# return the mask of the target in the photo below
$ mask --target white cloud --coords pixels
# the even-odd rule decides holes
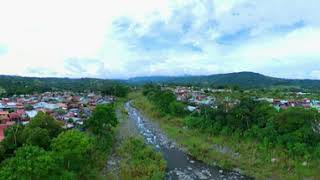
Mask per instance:
[[[167,74],[171,75],[186,74],[208,74],[247,70],[257,71],[276,76],[306,78],[319,78],[316,72],[320,69],[320,53],[318,45],[320,41],[320,13],[317,8],[320,4],[319,0],[311,0],[307,2],[303,0],[273,0],[269,1],[261,0],[250,1],[246,0],[232,0],[228,1],[214,0],[165,0],[159,1],[137,0],[120,0],[116,1],[94,0],[58,0],[54,1],[44,0],[31,0],[27,1],[11,0],[0,0],[0,44],[5,47],[5,51],[0,51],[0,62],[7,66],[0,66],[0,74],[9,74],[47,76],[54,76],[120,78],[141,75],[150,75]],[[300,73],[291,73],[298,70]]]

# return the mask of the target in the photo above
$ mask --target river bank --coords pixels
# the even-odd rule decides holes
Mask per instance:
[[[115,131],[115,140],[113,146],[112,153],[108,156],[108,160],[102,173],[104,178],[104,179],[117,180],[129,180],[152,179],[163,179],[165,175],[165,169],[166,165],[164,160],[161,154],[156,152],[152,147],[147,145],[144,141],[142,137],[139,133],[133,121],[130,121],[127,112],[124,107],[125,100],[121,100],[123,101],[117,103],[116,107],[116,113],[119,123]]]
[[[176,142],[167,137],[157,125],[147,118],[139,111],[131,106],[130,103],[126,103],[126,108],[128,112],[129,117],[129,121],[133,121],[136,125],[136,127],[147,143],[152,146],[158,151],[162,153],[167,163],[166,179],[170,179],[174,180],[179,179],[184,179],[188,180],[197,179],[249,179],[251,178],[246,177],[235,171],[229,171],[220,167],[216,166],[210,166],[202,162],[195,159],[191,156],[186,153],[184,149],[179,146]]]
[[[156,108],[144,97],[138,93],[130,94],[130,98],[135,100],[134,101],[133,105],[143,112],[143,114],[158,123],[161,129],[172,139],[173,139],[184,148],[193,156],[197,159],[205,162],[211,165],[218,165],[228,169],[232,169],[256,178],[257,179],[308,179],[308,174],[317,174],[317,166],[313,164],[307,166],[303,166],[302,163],[298,163],[287,157],[287,155],[280,149],[265,149],[259,148],[259,143],[245,139],[240,139],[235,137],[217,136],[210,135],[210,133],[202,132],[195,129],[189,129],[185,127],[183,119],[170,116],[164,117],[160,116]],[[311,179],[318,179],[314,175]],[[289,168],[291,167],[295,167],[295,169]]]

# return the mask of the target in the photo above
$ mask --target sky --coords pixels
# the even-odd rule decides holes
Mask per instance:
[[[275,77],[320,79],[320,0],[163,0],[30,0],[26,1],[16,0],[0,0],[0,74],[47,77],[66,77],[77,78],[81,77],[112,78],[127,78],[139,76],[166,75],[172,76],[181,75],[204,75],[245,71],[252,71]]]

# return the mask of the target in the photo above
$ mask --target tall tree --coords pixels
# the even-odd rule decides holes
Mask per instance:
[[[112,129],[112,128],[116,126],[118,122],[116,117],[115,110],[113,105],[98,105],[94,110],[92,115],[89,119],[85,121],[85,126],[94,134],[99,136],[103,136],[111,133]]]
[[[41,148],[35,146],[31,146],[27,145],[29,146],[24,146],[20,148],[16,151],[15,156],[5,161],[1,164],[0,171],[0,179],[13,180],[17,180],[22,179],[27,180],[32,179],[36,180],[49,179],[75,179],[72,173],[66,171],[58,165],[52,155]]]

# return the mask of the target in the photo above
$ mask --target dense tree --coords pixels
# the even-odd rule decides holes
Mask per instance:
[[[43,128],[37,127],[33,128],[29,127],[25,127],[23,131],[20,138],[24,143],[32,145],[41,147],[45,149],[46,149],[49,147],[51,139],[49,135],[49,134],[48,130]]]
[[[111,127],[115,126],[117,122],[114,109],[112,105],[100,105],[94,111],[94,115],[89,124],[89,129],[93,132],[90,136],[88,132],[82,132],[75,130],[69,130],[63,131],[60,123],[50,116],[44,113],[40,113],[25,126],[15,125],[8,127],[5,132],[6,136],[4,140],[0,143],[0,161],[2,161],[0,172],[0,179],[98,179],[100,168],[104,165],[107,152],[111,147],[112,137]]]
[[[16,151],[15,156],[3,162],[0,169],[0,179],[12,180],[27,179],[41,180],[44,179],[74,179],[73,174],[66,171],[63,168],[59,167],[54,158],[51,154],[40,148],[35,146],[23,146]]]
[[[241,99],[240,103],[231,108],[226,109],[224,106],[220,106],[216,109],[204,106],[200,108],[200,112],[191,114],[191,115],[185,118],[185,123],[188,127],[201,129],[211,133],[226,135],[236,135],[242,137],[253,138],[259,140],[266,145],[280,145],[287,149],[293,156],[301,156],[315,152],[318,152],[317,147],[320,141],[319,129],[320,113],[313,109],[297,108],[289,108],[278,113],[275,108],[269,104],[244,97]]]
[[[94,134],[98,136],[104,136],[110,134],[112,130],[112,128],[116,126],[118,122],[116,117],[115,110],[113,105],[98,105],[94,110],[91,117],[87,120],[85,122],[85,126]]]
[[[146,84],[143,86],[143,88],[142,92],[144,96],[146,96],[150,93],[153,92],[158,91],[162,88],[160,86],[150,83]]]
[[[319,124],[320,117],[319,113],[315,110],[310,110],[302,108],[289,108],[289,109],[281,111],[274,120],[274,126],[276,130],[279,135],[278,139],[279,143],[288,145],[289,146],[300,146],[300,148],[304,144],[315,146],[318,141],[319,143],[320,137],[319,133],[314,130]]]
[[[120,81],[106,80],[101,79],[85,78],[78,79],[60,78],[38,78],[30,77],[8,76],[0,76],[0,86],[4,88],[5,90],[3,95],[10,96],[16,94],[32,94],[36,92],[39,93],[50,91],[62,91],[69,90],[74,92],[93,91],[102,91],[109,88],[113,86],[121,86],[124,84]],[[114,95],[113,93],[109,95]]]
[[[182,116],[186,114],[185,106],[184,104],[180,102],[174,101],[173,103],[172,101],[169,105],[169,110],[172,115],[178,116]]]
[[[62,132],[62,126],[61,122],[60,122],[56,120],[51,116],[45,113],[41,112],[39,112],[30,122],[28,125],[29,128],[37,128],[37,127],[45,129],[48,131],[49,135],[51,138],[55,137]]]
[[[6,90],[0,86],[0,97],[2,97],[2,95],[6,94]]]
[[[15,150],[20,147],[24,144],[28,144],[38,146],[46,149],[49,147],[51,139],[57,136],[61,131],[62,133],[61,123],[57,121],[52,117],[44,113],[40,112],[36,117],[32,119],[28,125],[24,126],[17,124],[8,127],[5,131],[5,137],[1,144],[4,152],[4,156],[8,157],[12,156]]]
[[[5,130],[5,137],[1,143],[2,146],[4,150],[2,150],[6,153],[3,153],[7,156],[9,156],[13,154],[15,150],[21,146],[22,146],[23,142],[24,141],[20,138],[23,130],[25,128],[21,125],[17,124],[10,126]]]
[[[102,94],[105,95],[113,95],[119,97],[126,97],[129,91],[129,87],[123,85],[117,84],[112,86],[106,87],[106,88],[102,90]]]
[[[57,138],[53,139],[51,146],[53,153],[59,160],[60,164],[63,168],[67,170],[78,174],[81,176],[87,173],[88,169],[87,167],[91,165],[90,163],[91,157],[93,150],[93,138],[86,134],[76,130],[70,130],[60,134]]]
[[[175,109],[174,105],[170,108],[170,104],[173,103],[175,103],[176,99],[173,93],[169,91],[153,91],[155,92],[151,92],[146,96],[155,104],[162,114],[169,114],[172,112],[169,110],[175,110],[174,107]]]

